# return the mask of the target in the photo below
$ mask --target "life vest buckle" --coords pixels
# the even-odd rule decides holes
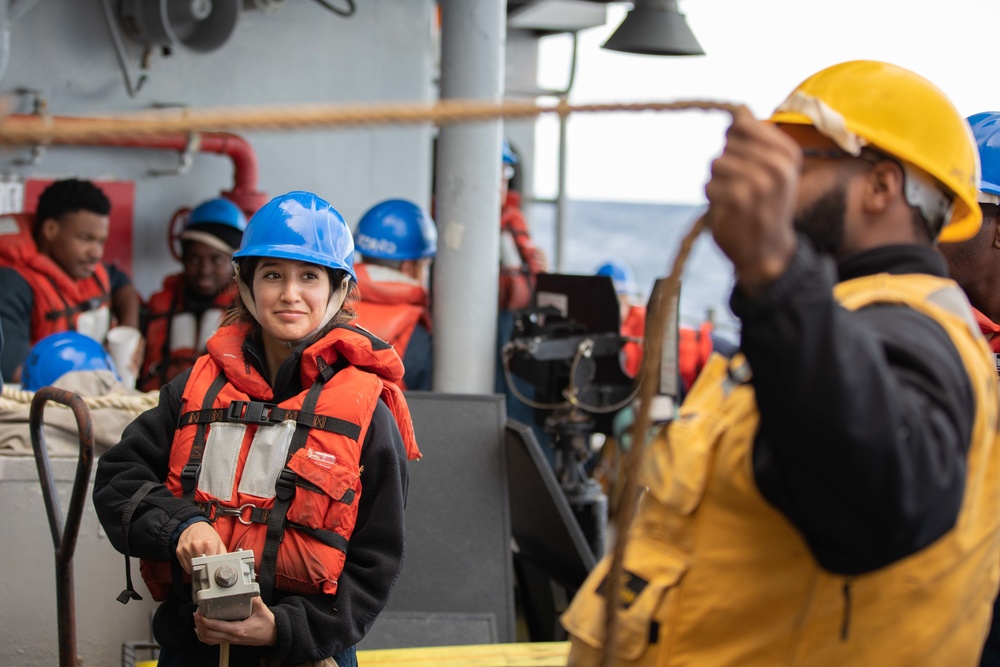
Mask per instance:
[[[229,406],[226,415],[226,421],[234,422],[255,423],[267,423],[271,421],[271,414],[277,407],[276,405],[257,401],[232,401]]]
[[[247,503],[239,507],[229,507],[223,506],[218,500],[214,499],[206,503],[198,503],[199,507],[205,512],[209,522],[214,523],[219,517],[226,516],[231,516],[236,518],[241,524],[249,526],[255,523],[267,523],[270,513],[270,509],[260,508],[251,503]],[[249,518],[244,518],[245,514]]]
[[[295,495],[295,489],[298,477],[297,473],[286,467],[281,472],[276,480],[275,487],[276,497],[282,500],[289,500]]]
[[[93,297],[82,302],[79,307],[80,312],[86,312],[100,308],[103,305],[104,299],[103,297]]]

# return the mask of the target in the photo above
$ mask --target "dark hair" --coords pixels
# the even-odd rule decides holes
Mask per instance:
[[[89,181],[74,179],[66,179],[53,182],[43,191],[38,201],[33,233],[37,241],[43,223],[49,219],[59,220],[64,214],[82,210],[104,216],[109,215],[111,208],[111,203],[102,190]]]
[[[360,301],[360,292],[356,282],[350,281],[346,299],[338,312],[317,336],[317,340],[322,337],[338,324],[348,324],[357,318],[357,305]],[[259,330],[260,325],[243,303],[242,295],[238,293],[232,304],[227,311],[220,326],[224,326],[241,323],[250,324],[255,335]],[[256,257],[249,257],[238,260],[240,274],[252,292],[253,275],[260,258]],[[330,279],[331,289],[340,285],[347,273],[346,271],[325,267]]]
[[[980,203],[980,207],[982,212],[983,223],[984,225],[1000,215],[1000,205],[987,203]]]

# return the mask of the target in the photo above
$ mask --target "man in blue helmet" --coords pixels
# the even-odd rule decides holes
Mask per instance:
[[[507,417],[528,424],[535,424],[535,410],[517,398],[517,394],[534,399],[534,387],[525,379],[512,377],[515,388],[507,385],[502,352],[504,345],[511,339],[514,323],[513,311],[527,308],[532,305],[537,274],[547,271],[546,255],[532,242],[527,222],[521,209],[520,176],[517,166],[519,158],[505,137],[502,143],[502,155],[500,234],[500,256],[498,302],[498,319],[495,382],[495,392],[506,394]],[[549,437],[536,425],[534,430],[539,443],[545,445]],[[546,447],[545,451],[551,461],[551,450]]]
[[[165,278],[162,289],[150,298],[143,320],[143,331],[146,337],[146,353],[137,387],[145,391],[155,390],[191,366],[197,357],[205,352],[207,339],[215,332],[224,313],[235,297],[236,289],[233,279],[232,256],[239,246],[246,224],[244,213],[228,199],[216,198],[204,202],[193,210],[181,235],[183,271]]]
[[[516,185],[518,159],[508,141],[504,138],[502,155],[501,200],[501,222],[499,307],[501,311],[523,309],[531,305],[536,275],[547,270],[547,261],[544,253],[534,245],[521,208],[521,193]]]
[[[432,352],[428,289],[430,269],[437,246],[436,224],[419,206],[406,200],[390,199],[375,205],[362,216],[355,235],[356,246],[363,256],[363,262],[354,265],[362,301],[358,309],[358,324],[390,343],[403,361],[406,370],[400,387],[411,390],[430,390],[432,386]]]
[[[1000,318],[1000,112],[986,112],[973,115],[967,119],[972,128],[979,151],[981,166],[981,177],[979,185],[979,200],[983,221],[977,235],[968,240],[957,243],[940,243],[938,248],[947,261],[950,275],[962,287],[969,299],[977,322],[997,360],[997,368],[1000,373]],[[994,605],[993,619],[980,664],[984,667],[1000,667],[1000,599]]]
[[[640,369],[643,353],[642,340],[645,334],[646,309],[644,304],[633,303],[638,292],[632,270],[627,264],[616,261],[610,261],[601,265],[594,274],[598,276],[606,276],[611,278],[619,299],[620,311],[620,327],[621,335],[630,339],[622,348],[622,368],[631,377],[635,377]]]

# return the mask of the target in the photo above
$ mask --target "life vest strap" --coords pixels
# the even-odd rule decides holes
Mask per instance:
[[[91,276],[100,289],[101,294],[81,302],[74,306],[70,306],[58,284],[49,274],[46,277],[64,306],[63,310],[48,311],[45,315],[46,321],[58,321],[66,318],[69,330],[75,330],[75,324],[72,317],[76,314],[98,309],[105,303],[110,303],[111,299],[109,290],[96,273]]]
[[[268,524],[273,511],[272,508],[261,508],[249,503],[243,505],[239,507],[230,507],[224,506],[216,500],[208,502],[198,502],[194,503],[206,514],[209,522],[213,523],[223,516],[232,516],[243,525],[262,524]],[[308,535],[326,546],[337,549],[346,554],[348,547],[348,540],[336,532],[324,529],[317,529],[291,522],[286,522],[285,528],[291,528]],[[295,480],[288,478],[285,483],[295,484]],[[130,583],[128,591],[132,589]],[[350,498],[353,499],[353,491]]]
[[[299,524],[289,522],[287,526],[308,535],[314,539],[329,547],[334,548],[346,554],[348,547],[349,541],[339,534],[333,531],[322,529],[315,529]]]
[[[131,571],[129,540],[129,533],[132,516],[140,503],[159,483],[154,481],[147,481],[131,496],[123,512],[122,519],[122,529],[124,544],[124,552],[126,576],[126,588],[115,598],[123,604],[127,604],[130,600],[143,600],[142,596],[134,590]]]
[[[106,303],[110,303],[110,296],[104,295],[85,300],[74,306],[68,306],[61,310],[50,311],[45,314],[45,319],[51,321],[57,321],[64,318],[68,319],[76,314],[98,309]]]
[[[275,424],[287,421],[293,421],[302,426],[331,432],[357,441],[361,433],[361,426],[343,419],[302,410],[289,410],[270,403],[254,401],[232,401],[228,407],[206,409],[184,413],[180,420],[181,425],[204,424],[219,422],[258,424]]]
[[[184,466],[180,474],[180,481],[183,491],[183,498],[193,503],[197,481],[206,443],[205,436],[207,428],[207,423],[199,423],[198,428],[190,452],[188,461]],[[212,405],[220,392],[228,381],[224,373],[220,372],[208,389],[202,405]],[[183,425],[183,419],[178,423],[179,427]]]
[[[261,597],[265,604],[270,604],[273,594],[276,577],[277,556],[280,544],[283,540],[287,513],[294,497],[298,475],[286,465],[295,453],[306,444],[309,429],[300,427],[302,423],[296,420],[297,425],[287,452],[286,463],[276,480],[274,502],[267,526],[265,539],[258,579],[260,585]],[[301,413],[310,414],[316,407],[325,384],[336,373],[337,369],[329,366],[324,359],[318,357],[317,362],[320,373],[304,397]]]
[[[214,499],[208,502],[199,501],[194,504],[204,512],[209,522],[213,523],[223,516],[233,516],[241,523],[248,526],[254,523],[267,524],[272,510],[268,508],[257,507],[251,503],[247,503],[238,507],[230,507],[222,505],[218,500]]]

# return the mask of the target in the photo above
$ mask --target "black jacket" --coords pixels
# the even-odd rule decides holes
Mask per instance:
[[[787,273],[752,300],[735,290],[731,300],[732,311],[742,319],[742,349],[750,363],[761,420],[754,447],[755,478],[763,495],[799,529],[819,563],[829,571],[850,575],[871,571],[913,554],[935,541],[955,524],[962,501],[967,457],[975,414],[972,388],[957,350],[941,326],[923,314],[899,305],[876,305],[852,313],[838,305],[832,294],[835,282],[878,273],[947,275],[944,259],[932,248],[910,245],[880,247],[848,258],[835,267],[833,260],[819,256],[802,240]]]
[[[408,483],[407,459],[403,442],[390,410],[379,400],[361,451],[363,493],[359,502],[359,512],[336,595],[290,595],[276,591],[269,607],[275,617],[277,633],[276,646],[263,648],[231,646],[231,666],[258,665],[261,658],[291,665],[330,657],[359,642],[381,610],[402,565],[404,542],[403,514]],[[191,371],[186,371],[161,389],[159,405],[141,415],[124,430],[122,441],[100,457],[93,496],[98,516],[116,550],[125,551],[121,522],[124,508],[135,491],[148,480],[163,482],[167,477],[170,447],[181,410],[180,400]],[[164,486],[153,490],[137,508],[129,528],[129,551],[132,556],[176,563],[176,532],[179,525],[203,514],[192,504],[175,496]],[[160,645],[184,652],[193,651],[204,664],[217,664],[217,649],[199,643],[193,632],[193,606],[172,596],[159,607],[154,622],[154,634]],[[275,385],[275,403],[301,392],[298,351],[280,367]],[[245,361],[262,368],[260,348],[244,344]]]

